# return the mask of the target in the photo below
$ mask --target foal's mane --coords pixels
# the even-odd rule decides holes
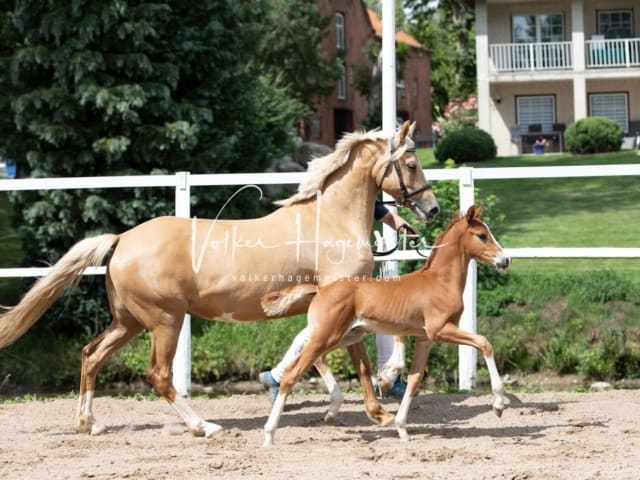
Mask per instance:
[[[328,176],[347,163],[351,150],[356,146],[367,141],[376,141],[382,139],[387,139],[387,135],[378,130],[372,130],[367,132],[355,132],[345,134],[339,141],[334,152],[322,157],[314,158],[308,165],[308,170],[309,176],[304,182],[299,185],[298,190],[294,195],[288,198],[274,202],[276,204],[282,206],[287,206],[312,198],[322,187]]]
[[[452,227],[465,217],[461,211],[457,211],[453,216],[449,222],[446,228],[438,235],[434,241],[434,244],[428,259],[422,269],[429,269],[437,253],[442,249],[438,247],[443,247],[442,242],[444,237],[452,228]]]

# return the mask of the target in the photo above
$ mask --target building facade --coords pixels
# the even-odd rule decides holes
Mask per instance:
[[[532,153],[536,139],[543,137],[547,142],[547,151],[563,151],[563,131],[568,124],[588,116],[605,116],[619,123],[626,135],[625,141],[629,147],[640,131],[640,3],[636,0],[558,0],[552,3],[527,0],[475,0],[479,127],[492,135],[498,147],[498,156]]]
[[[318,0],[322,15],[332,18],[323,47],[325,54],[340,57],[342,71],[333,94],[320,100],[303,134],[305,140],[321,143],[333,147],[345,132],[350,132],[363,128],[363,124],[375,102],[363,95],[357,88],[362,72],[373,73],[375,90],[376,65],[365,52],[372,47],[370,42],[381,42],[382,29],[380,20],[372,10],[367,9],[362,0]],[[431,142],[432,115],[431,110],[431,76],[429,51],[412,37],[404,32],[396,32],[396,41],[407,45],[408,51],[402,62],[398,62],[397,111],[399,119],[416,121],[416,138],[422,145]]]

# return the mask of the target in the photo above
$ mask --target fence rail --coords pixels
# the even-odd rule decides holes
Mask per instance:
[[[187,172],[179,172],[174,175],[124,176],[57,178],[0,180],[0,191],[31,190],[96,189],[112,188],[175,187],[175,216],[190,217],[190,187],[248,185],[298,184],[305,179],[307,173],[191,174]],[[640,176],[640,164],[626,165],[604,165],[582,166],[481,168],[462,167],[455,169],[437,169],[424,171],[428,179],[437,181],[446,180],[458,180],[460,195],[460,209],[464,210],[474,203],[474,181],[493,179],[569,178],[584,177]],[[513,258],[640,258],[640,248],[595,247],[591,248],[520,248],[506,249]],[[179,393],[187,396],[190,391],[190,319],[187,315],[179,341],[178,350],[174,359],[174,383]],[[473,261],[468,274],[464,295],[465,310],[459,326],[476,332],[476,269]],[[472,347],[460,346],[459,351],[459,388],[470,389],[475,385],[477,353]],[[0,277],[29,277],[46,275],[48,268],[35,267],[31,268],[0,268]],[[399,250],[384,258],[376,257],[376,261],[417,260],[424,258],[414,251]],[[92,267],[85,270],[86,275],[99,275],[105,273],[105,267]]]

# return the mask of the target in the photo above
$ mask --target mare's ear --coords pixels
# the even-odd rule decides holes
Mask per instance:
[[[410,132],[412,133],[411,127],[409,121],[405,121],[400,127],[396,133],[395,142],[398,147],[404,144],[405,139],[410,136]]]
[[[407,137],[412,138],[416,127],[416,123],[415,121],[411,123],[407,134]]]
[[[485,205],[481,204],[475,209],[475,213],[474,218],[479,219],[483,211]]]

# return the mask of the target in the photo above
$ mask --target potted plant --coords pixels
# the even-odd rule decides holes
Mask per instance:
[[[533,150],[535,154],[539,155],[544,154],[545,148],[547,144],[547,139],[541,136],[536,139],[533,145]]]

